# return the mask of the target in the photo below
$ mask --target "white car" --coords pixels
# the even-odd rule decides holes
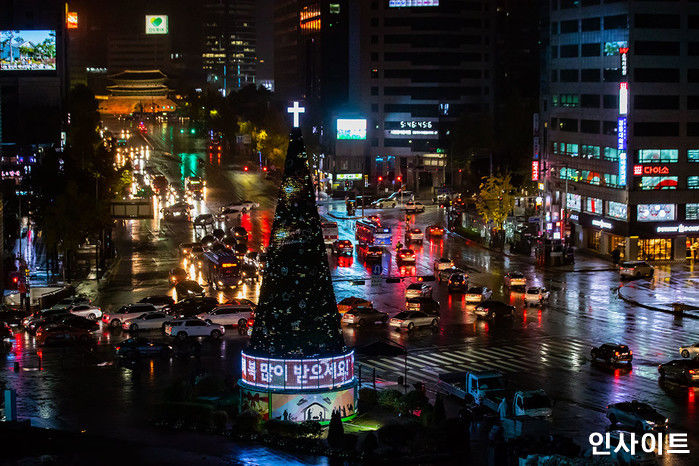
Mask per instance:
[[[406,230],[405,235],[405,243],[418,242],[422,242],[424,239],[424,233],[418,228],[411,228]]]
[[[75,306],[83,304],[91,304],[90,300],[84,297],[80,296],[76,297],[71,297],[65,298],[53,305],[50,309],[55,310],[67,310]]]
[[[112,327],[121,327],[122,322],[126,320],[138,317],[146,313],[157,312],[157,309],[152,304],[146,303],[134,303],[123,306],[115,312],[108,313],[104,313],[102,317],[102,322]]]
[[[613,427],[619,424],[634,428],[637,432],[642,432],[660,430],[664,430],[669,425],[669,419],[659,413],[649,405],[645,403],[633,400],[629,402],[621,402],[608,405],[606,415]]]
[[[248,320],[253,314],[254,307],[250,306],[243,306],[231,304],[225,304],[217,307],[206,313],[199,314],[197,317],[206,322],[218,324],[223,326],[228,325],[240,328],[245,328]]]
[[[643,277],[652,278],[654,274],[654,267],[646,262],[644,261],[627,261],[620,264],[619,271],[621,278],[633,278],[637,279]]]
[[[699,342],[696,343],[690,346],[680,347],[679,351],[681,356],[684,358],[699,358]]]
[[[239,202],[233,203],[226,206],[228,208],[240,210],[240,212],[245,213],[257,208],[259,208],[259,203],[252,201],[248,200],[244,200]]]
[[[453,260],[446,258],[440,258],[434,262],[434,270],[435,274],[438,274],[438,272],[447,269],[456,267],[454,265],[454,264]]]
[[[222,325],[209,323],[197,318],[191,318],[187,319],[180,319],[171,321],[165,325],[165,334],[169,336],[176,337],[182,339],[189,337],[205,337],[209,336],[213,338],[219,338],[225,333],[225,329]]]
[[[429,315],[420,311],[404,311],[389,319],[389,326],[397,330],[406,329],[410,331],[417,327],[429,326],[435,328],[439,327],[439,316]]]
[[[219,222],[232,222],[240,218],[241,212],[239,209],[227,207],[223,207],[217,215],[216,218]]]
[[[526,277],[520,272],[510,272],[505,275],[504,279],[504,283],[507,288],[525,288],[527,283]]]
[[[76,315],[92,320],[96,320],[101,318],[103,314],[100,308],[89,304],[80,304],[71,308],[70,308],[69,312]]]
[[[550,292],[546,289],[542,287],[531,287],[526,290],[524,298],[526,305],[539,305],[549,300]]]
[[[425,283],[412,283],[406,288],[405,295],[406,300],[411,298],[424,297],[428,297],[432,296],[432,287]]]
[[[490,299],[492,295],[492,291],[486,287],[482,286],[474,286],[470,287],[464,295],[465,302],[470,303],[480,303]]]
[[[166,324],[174,319],[173,317],[163,312],[150,312],[134,318],[124,320],[122,323],[122,329],[126,331],[137,332],[135,331],[143,330],[164,329]]]
[[[407,213],[408,212],[417,213],[424,212],[425,210],[425,206],[420,202],[418,202],[408,201],[405,205],[404,207]]]

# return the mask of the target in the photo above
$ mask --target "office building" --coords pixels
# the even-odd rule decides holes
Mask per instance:
[[[546,81],[541,100],[544,158],[542,165],[533,159],[534,178],[539,171],[545,179],[547,213],[545,228],[553,238],[568,237],[574,244],[606,255],[618,248],[625,259],[679,260],[686,257],[699,240],[699,4],[685,1],[642,1],[626,2],[591,0],[551,0],[549,12],[549,47],[546,53]]]
[[[225,95],[232,91],[255,83],[256,73],[256,42],[254,0],[205,0],[203,6],[203,35],[201,56],[202,68],[206,76],[206,81],[209,86],[220,91]]]
[[[109,73],[115,74],[127,70],[150,70],[154,69],[169,70],[171,61],[171,43],[170,34],[152,34],[128,32],[114,32],[109,34],[108,45],[108,55],[107,66]]]

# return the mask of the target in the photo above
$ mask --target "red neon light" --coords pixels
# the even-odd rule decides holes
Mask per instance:
[[[629,48],[627,47],[623,47],[619,48],[619,53],[622,54],[627,54],[629,50]]]
[[[644,175],[666,175],[670,173],[669,167],[660,165],[661,166],[653,165],[633,165],[633,174],[637,176]]]
[[[540,176],[539,169],[539,161],[537,160],[533,160],[532,163],[532,181],[538,181]]]
[[[643,166],[641,165],[634,165],[633,168],[633,174],[636,175],[642,175],[643,173]]]

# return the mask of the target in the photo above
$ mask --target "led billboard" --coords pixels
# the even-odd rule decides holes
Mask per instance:
[[[168,34],[168,15],[145,15],[145,34]]]
[[[346,418],[355,414],[356,404],[355,387],[333,392],[294,394],[273,394],[271,401],[271,418],[297,422],[310,421],[328,422],[333,411],[339,411],[342,418]]]
[[[256,357],[242,353],[242,380],[249,385],[269,389],[289,389],[302,390],[307,389],[312,390],[324,388],[333,388],[346,385],[354,380],[354,352],[339,356],[314,359],[276,359],[264,357]]]
[[[56,30],[2,30],[0,34],[0,71],[56,71]]]
[[[366,119],[337,119],[337,140],[365,140],[367,131],[367,123]]]

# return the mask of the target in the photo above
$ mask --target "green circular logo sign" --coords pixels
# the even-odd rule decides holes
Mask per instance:
[[[151,24],[156,27],[160,26],[162,23],[162,18],[160,17],[153,17],[155,18],[151,18]]]

